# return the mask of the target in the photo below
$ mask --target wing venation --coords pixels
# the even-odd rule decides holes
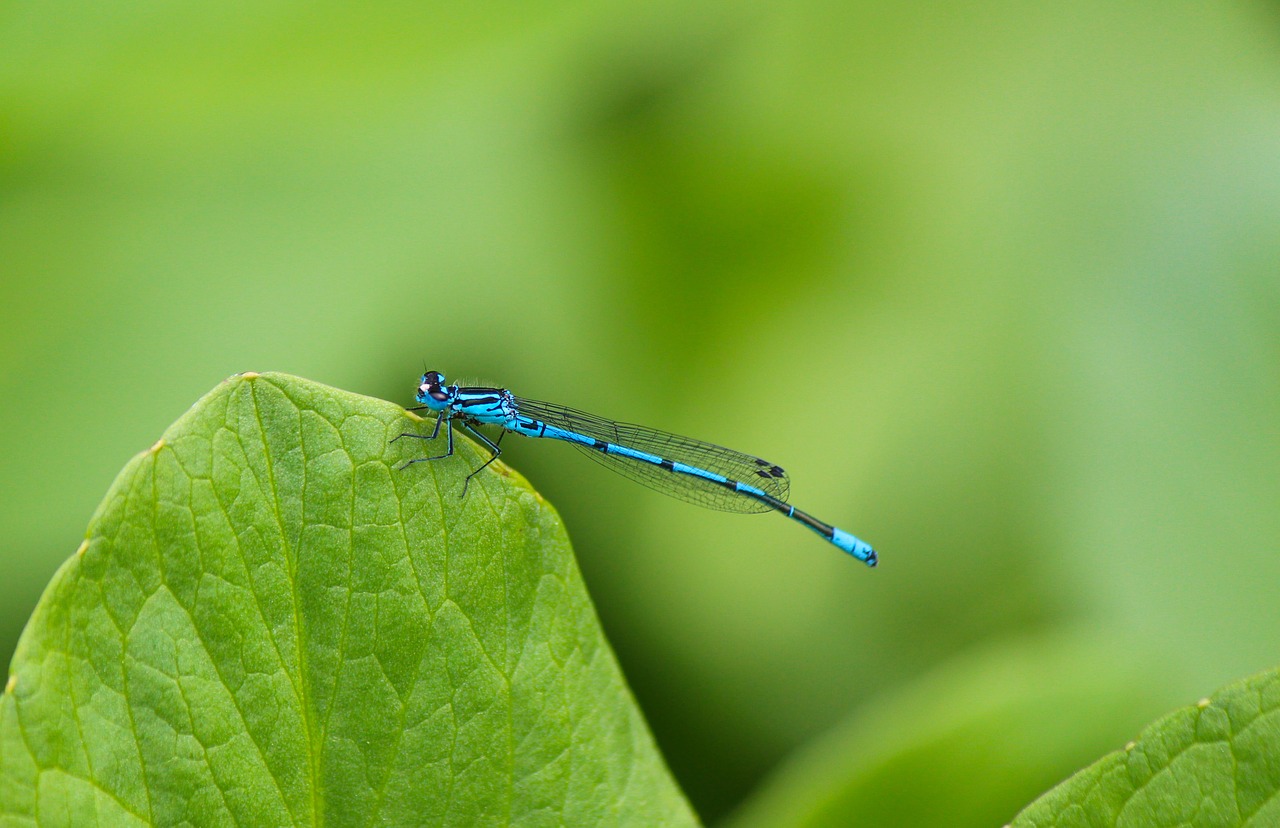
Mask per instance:
[[[638,450],[680,463],[706,470],[755,487],[785,503],[789,494],[789,480],[782,468],[760,458],[706,442],[635,424],[619,423],[558,404],[515,398],[521,414],[579,434]],[[676,473],[652,464],[570,443],[593,460],[630,479],[675,498],[713,509],[741,513],[757,513],[771,510],[768,505],[709,480],[692,475]]]

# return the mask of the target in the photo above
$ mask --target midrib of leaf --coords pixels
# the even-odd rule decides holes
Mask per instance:
[[[324,812],[319,758],[316,752],[316,745],[323,744],[324,732],[317,732],[314,716],[314,700],[309,691],[311,685],[310,664],[307,654],[304,615],[298,593],[298,543],[291,541],[282,518],[284,505],[280,497],[271,456],[266,450],[266,426],[263,421],[258,389],[259,385],[253,384],[250,392],[256,421],[263,438],[264,471],[269,481],[274,508],[270,511],[275,518],[282,551],[289,563],[295,639],[297,648],[298,672],[297,678],[290,674],[289,678],[300,707],[304,725],[310,737],[306,739],[311,791],[310,801],[312,824],[318,828],[324,824]],[[283,665],[285,660],[273,631],[271,637],[277,656]],[[302,501],[306,500],[307,481],[304,461],[302,481]],[[247,451],[241,438],[240,445],[251,469],[253,453]],[[280,794],[287,807],[287,798],[281,789]]]

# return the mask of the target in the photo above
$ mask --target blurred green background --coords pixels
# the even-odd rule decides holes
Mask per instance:
[[[603,4],[64,3],[0,6],[0,461],[4,467],[1,650],[8,654],[46,581],[77,545],[93,508],[122,464],[228,373],[276,369],[407,404],[423,367],[766,455],[791,471],[793,502],[874,542],[883,565],[869,572],[785,520],[701,511],[616,478],[564,447],[508,439],[506,455],[562,512],[608,635],[673,771],[702,817],[818,824],[822,817],[785,804],[825,798],[834,823],[921,824],[933,799],[949,825],[1000,824],[1044,788],[1135,734],[1151,717],[1280,660],[1280,221],[1280,16],[1273,4],[799,2]]]

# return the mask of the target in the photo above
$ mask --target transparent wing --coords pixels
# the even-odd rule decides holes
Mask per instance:
[[[712,444],[638,425],[616,422],[560,405],[516,397],[519,413],[569,431],[641,451],[718,474],[729,479],[751,485],[784,502],[789,494],[789,480],[782,468],[760,458]],[[769,512],[770,507],[757,500],[700,477],[673,472],[656,465],[570,443],[589,457],[626,477],[677,499],[718,510],[741,513]]]

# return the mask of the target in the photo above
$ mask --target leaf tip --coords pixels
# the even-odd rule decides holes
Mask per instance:
[[[1200,699],[1197,703],[1197,707],[1202,710],[1210,706],[1211,702],[1210,698],[1206,697]]]
[[[16,686],[17,680],[16,674],[11,674],[8,678],[5,687],[5,694],[12,694]]]
[[[1124,749],[1125,752],[1131,752],[1136,746],[1136,741],[1131,740],[1125,744]]]
[[[83,556],[87,550],[89,546],[89,541],[86,537],[80,544],[75,552],[76,556]]]
[[[245,371],[231,374],[224,379],[220,384],[222,386],[236,385],[242,382],[251,382],[261,377],[261,373],[256,371]]]
[[[166,444],[165,438],[161,437],[150,447],[149,452],[151,454],[157,454]]]

